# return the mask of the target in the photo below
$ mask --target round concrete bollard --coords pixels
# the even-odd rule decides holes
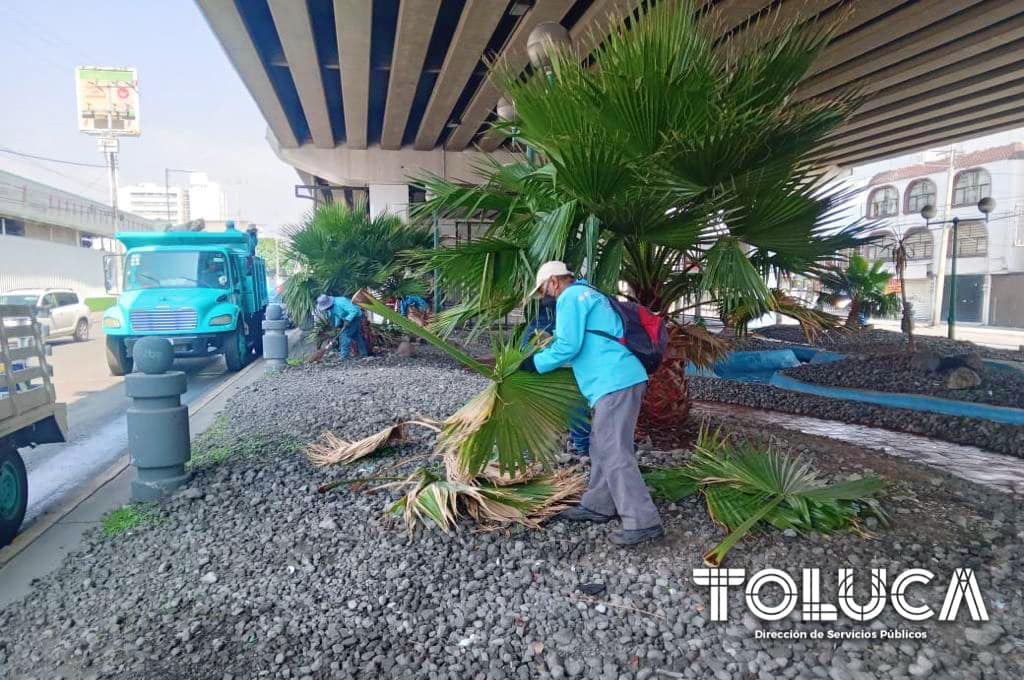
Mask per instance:
[[[134,401],[127,411],[128,444],[132,462],[138,474],[131,484],[132,501],[146,501],[155,500],[187,482],[190,476],[184,469],[191,456],[188,408],[180,404],[180,397],[187,389],[186,375],[180,371],[168,371],[173,361],[173,347],[165,338],[147,337],[136,342],[133,347],[133,356],[138,372],[125,377],[126,393]]]
[[[263,347],[263,355],[265,362],[265,369],[267,373],[280,370],[286,366],[288,355],[288,340],[285,334],[288,323],[283,317],[280,305],[276,304],[271,304],[267,307],[265,319],[261,324],[264,332]]]

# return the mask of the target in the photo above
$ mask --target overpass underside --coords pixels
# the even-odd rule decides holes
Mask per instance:
[[[394,204],[409,177],[423,170],[467,180],[482,151],[502,153],[502,139],[488,132],[500,94],[486,76],[486,59],[496,57],[529,72],[526,38],[536,25],[551,20],[564,25],[581,57],[589,53],[609,21],[643,9],[647,2],[632,0],[196,0],[269,125],[268,139],[281,158],[296,168],[305,183],[370,190]],[[866,97],[862,109],[830,139],[825,161],[836,166],[850,166],[1024,125],[1024,0],[721,0],[700,3],[701,22],[719,39],[719,49],[727,50],[766,41],[778,26],[801,22],[830,22],[847,13],[840,30],[799,89],[800,100],[832,95],[857,87]]]

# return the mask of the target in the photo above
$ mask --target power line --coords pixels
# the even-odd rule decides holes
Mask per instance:
[[[106,165],[73,161],[58,159],[36,155],[18,151],[8,148],[0,147],[0,152],[6,153],[14,155],[43,161],[83,167],[106,168]]]

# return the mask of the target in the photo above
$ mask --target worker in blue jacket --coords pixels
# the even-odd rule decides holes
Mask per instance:
[[[609,536],[612,543],[626,547],[665,536],[660,517],[641,475],[635,455],[635,428],[647,382],[647,373],[640,361],[622,343],[590,331],[599,331],[617,338],[623,335],[622,322],[605,295],[574,277],[563,262],[553,261],[540,266],[533,296],[546,295],[556,298],[554,339],[546,348],[524,361],[521,369],[544,374],[564,366],[571,367],[579,389],[590,405],[593,413],[590,443],[591,471],[588,487],[579,505],[563,512],[559,517],[575,521],[606,522],[619,517],[623,527]]]
[[[362,331],[363,310],[352,302],[349,298],[342,296],[332,296],[324,294],[318,297],[316,303],[317,308],[321,313],[328,314],[334,326],[342,328],[339,340],[340,348],[340,356],[344,359],[349,357],[351,344],[354,342],[360,356],[367,356],[369,352]]]

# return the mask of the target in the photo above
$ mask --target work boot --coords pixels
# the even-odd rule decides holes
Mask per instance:
[[[664,528],[660,525],[641,529],[621,529],[612,533],[609,537],[610,542],[616,545],[624,547],[636,545],[648,541],[658,540],[665,536]]]
[[[615,519],[615,515],[607,515],[592,511],[580,505],[566,509],[557,515],[555,519],[582,522],[605,523]]]

